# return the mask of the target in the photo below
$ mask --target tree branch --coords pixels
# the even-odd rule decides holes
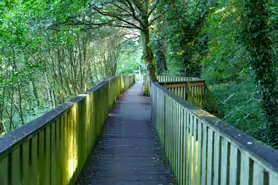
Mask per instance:
[[[154,18],[154,19],[150,21],[149,26],[153,24],[156,20],[163,16],[164,15],[160,15]]]
[[[157,7],[160,1],[161,0],[157,0],[155,4],[154,4],[152,9],[151,10],[148,14],[148,19],[150,16]]]
[[[128,0],[125,1],[128,3],[129,7],[130,8],[134,19],[136,19],[143,27],[144,25],[141,19],[136,15],[135,10],[133,7],[132,3]]]
[[[94,10],[98,13],[104,16],[106,16],[110,17],[115,18],[120,21],[132,26],[132,27],[136,27],[134,28],[141,30],[143,29],[138,26],[120,17],[119,16],[119,15],[108,13],[110,12],[104,12],[98,9],[93,7],[93,11]]]

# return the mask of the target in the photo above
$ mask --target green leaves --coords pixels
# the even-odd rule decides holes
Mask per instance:
[[[180,75],[195,76],[199,76],[201,67],[200,65],[200,61],[202,57],[202,51],[203,43],[199,36],[200,32],[202,28],[202,23],[204,20],[204,12],[206,8],[203,4],[194,1],[188,2],[183,2],[181,1],[173,3],[170,1],[162,1],[162,3],[158,10],[159,11],[164,12],[165,8],[169,8],[166,12],[164,17],[162,21],[160,21],[164,24],[159,23],[156,27],[155,37],[165,40],[162,42],[165,44],[164,49],[166,53],[168,73],[172,75]],[[154,41],[152,45],[155,50],[159,48]]]

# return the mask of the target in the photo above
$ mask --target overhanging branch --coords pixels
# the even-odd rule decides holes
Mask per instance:
[[[97,8],[93,7],[93,10],[102,15],[105,16],[111,17],[116,19],[135,28],[141,30],[143,29],[133,23],[126,20],[120,17],[121,16],[117,14],[113,14],[109,12],[105,12],[100,10]]]

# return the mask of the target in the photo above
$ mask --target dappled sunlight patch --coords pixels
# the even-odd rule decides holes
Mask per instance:
[[[196,142],[194,136],[190,136],[190,133],[187,132],[187,157],[188,165],[191,171],[191,180],[193,183],[196,178],[197,180],[198,174],[198,168],[199,160],[198,162],[199,155],[199,151],[198,146],[199,148],[199,144],[198,139]],[[190,137],[191,139],[191,144],[190,141]],[[191,152],[190,150],[191,147]],[[195,148],[195,152],[194,150]]]
[[[110,113],[109,112],[109,117],[120,117],[121,115],[122,114]]]
[[[69,183],[71,180],[77,168],[78,164],[78,153],[77,136],[75,133],[76,127],[78,123],[77,120],[77,116],[78,106],[76,103],[71,109],[71,110],[69,113],[69,121],[67,127],[67,132],[68,136],[67,143],[65,143],[65,147],[66,145],[68,159],[67,160],[67,179]]]
[[[226,7],[224,7],[215,11],[215,14],[221,13],[225,11]]]
[[[200,117],[209,118],[217,118],[215,115],[211,114],[208,113],[200,109],[201,110],[198,110],[194,111],[195,114]]]
[[[89,97],[89,94],[80,94],[77,96],[84,97]]]

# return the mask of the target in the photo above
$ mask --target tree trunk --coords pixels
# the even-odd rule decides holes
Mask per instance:
[[[40,104],[40,98],[38,94],[38,90],[35,84],[35,82],[33,78],[31,78],[31,83],[33,94],[34,97],[36,102],[37,102],[37,105],[39,108]]]
[[[164,46],[162,39],[157,39],[156,44],[156,45],[158,48],[156,52],[156,58],[157,70],[157,74],[166,74],[167,72],[167,71],[166,54]]]
[[[143,49],[144,58],[147,66],[147,71],[149,79],[153,82],[157,82],[158,81],[156,75],[156,70],[154,60],[154,55],[152,50],[150,46],[149,47],[150,40],[149,27],[148,27],[146,28],[145,28],[140,32],[142,41]]]
[[[4,133],[4,118],[3,120],[4,116],[4,113],[5,99],[4,100],[5,94],[5,87],[3,87],[1,93],[0,98],[1,96],[0,107],[0,135],[3,131]]]

